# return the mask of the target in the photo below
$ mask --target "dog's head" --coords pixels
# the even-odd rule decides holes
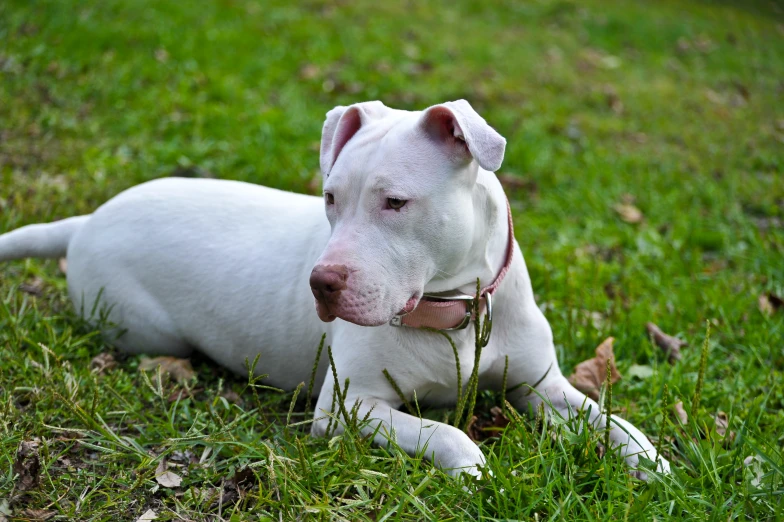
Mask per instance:
[[[325,210],[333,231],[328,244],[313,268],[310,280],[319,316],[324,322],[340,318],[362,326],[374,326],[386,323],[395,315],[413,310],[423,295],[425,285],[434,280],[451,278],[463,266],[471,248],[476,229],[474,188],[479,168],[495,172],[502,163],[506,141],[464,100],[433,106],[420,113],[391,109],[376,101],[335,108],[328,113],[323,129],[320,154]]]

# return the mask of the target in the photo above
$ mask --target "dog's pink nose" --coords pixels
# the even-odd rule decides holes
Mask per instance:
[[[318,299],[330,300],[335,298],[339,293],[347,287],[346,281],[348,277],[348,269],[342,265],[327,265],[325,266],[316,266],[313,270],[310,277],[310,283],[314,296]]]

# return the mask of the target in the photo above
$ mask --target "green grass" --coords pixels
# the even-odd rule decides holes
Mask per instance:
[[[25,509],[53,510],[61,520],[133,520],[151,508],[164,520],[426,519],[553,520],[784,519],[784,309],[769,316],[757,309],[760,293],[784,294],[784,19],[777,3],[597,1],[303,2],[218,0],[199,2],[6,0],[0,3],[0,231],[88,212],[119,191],[143,181],[184,171],[255,182],[301,192],[313,192],[322,117],[334,105],[379,98],[392,107],[417,109],[463,96],[509,140],[502,173],[521,178],[522,188],[509,189],[517,232],[539,300],[552,324],[561,365],[567,374],[607,336],[615,336],[618,367],[625,378],[613,387],[613,406],[655,440],[673,462],[674,474],[644,483],[631,478],[618,455],[600,458],[593,449],[602,436],[560,421],[547,428],[528,418],[514,420],[501,439],[483,443],[492,475],[466,489],[421,459],[373,446],[352,433],[329,440],[309,438],[307,425],[285,427],[292,394],[264,390],[197,359],[191,397],[168,400],[181,385],[142,378],[138,358],[115,354],[120,365],[100,375],[89,370],[90,359],[111,348],[73,315],[56,262],[20,261],[0,266],[0,517],[32,517]],[[664,387],[691,412],[707,320],[712,330],[698,413],[684,429],[662,403]],[[18,446],[39,437],[40,483],[23,492],[13,471]],[[674,367],[644,333],[647,320],[690,342]],[[167,457],[184,480],[179,488],[159,487],[153,476],[160,458]],[[623,223],[612,208],[630,194],[645,216],[640,224]],[[726,442],[716,433],[713,417],[725,411],[735,438]],[[480,393],[476,409],[485,417],[500,397]],[[652,376],[629,377],[632,364],[652,367]],[[303,393],[290,422],[306,420]],[[34,297],[21,290],[40,277],[41,295]]]

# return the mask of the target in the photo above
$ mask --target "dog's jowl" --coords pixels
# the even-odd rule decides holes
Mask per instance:
[[[323,126],[320,156],[324,196],[305,196],[233,181],[169,178],[146,183],[119,194],[90,215],[21,228],[0,237],[0,261],[30,257],[68,257],[68,289],[76,310],[91,311],[96,303],[109,312],[105,334],[123,351],[186,356],[195,348],[239,374],[247,371],[244,363],[261,353],[258,371],[268,374],[271,385],[290,389],[309,378],[321,335],[326,332],[339,379],[350,378],[345,411],[358,404],[360,419],[370,412],[365,428],[383,446],[393,434],[399,446],[411,454],[422,451],[449,472],[478,474],[484,455],[462,430],[441,423],[426,421],[398,410],[402,400],[383,372],[393,376],[403,396],[434,404],[454,403],[458,386],[454,352],[442,336],[423,327],[448,330],[457,347],[464,382],[474,366],[473,298],[478,298],[482,314],[492,314],[492,330],[486,334],[479,369],[481,386],[500,389],[508,356],[508,383],[537,383],[535,391],[520,385],[506,397],[516,408],[566,415],[587,408],[590,422],[603,427],[606,421],[597,404],[572,387],[558,368],[549,324],[535,302],[524,258],[514,238],[507,199],[494,173],[502,164],[506,141],[462,99],[413,112],[392,109],[376,101],[331,109]],[[634,469],[641,455],[658,462],[662,471],[670,469],[646,437],[629,423],[613,415],[610,437]],[[313,434],[325,434],[332,405],[334,379],[327,377],[327,357],[322,357],[317,377],[318,400]]]

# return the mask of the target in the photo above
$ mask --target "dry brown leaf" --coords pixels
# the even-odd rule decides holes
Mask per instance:
[[[769,291],[768,293],[760,295],[758,299],[758,306],[763,315],[770,316],[777,311],[784,308],[784,298],[781,297]]]
[[[43,295],[44,282],[41,278],[36,276],[26,282],[19,285],[18,289],[21,291],[34,296],[39,297]]]
[[[682,401],[679,401],[673,405],[673,409],[679,421],[683,424],[688,424],[688,415],[685,410]]]
[[[215,498],[212,505],[224,505],[222,506],[233,505],[240,497],[240,495],[236,488],[232,488],[230,489],[225,489],[220,495]]]
[[[172,376],[177,382],[185,382],[190,380],[195,374],[189,360],[168,356],[151,358],[143,357],[139,364],[139,370],[146,371],[157,371],[157,368],[160,366],[162,372]]]
[[[761,294],[758,298],[758,306],[760,311],[763,315],[767,316],[771,316],[775,311],[772,304],[768,298],[766,294]]]
[[[67,259],[65,258],[60,258],[58,261],[58,267],[61,273],[63,274],[67,274]]]
[[[317,78],[321,75],[321,71],[319,67],[314,64],[310,63],[305,65],[300,69],[299,73],[300,77],[304,80],[311,80]]]
[[[322,175],[320,171],[315,171],[312,178],[308,183],[307,188],[309,194],[316,195],[321,195],[322,191],[323,179]]]
[[[157,515],[155,511],[151,509],[149,509],[139,517],[136,521],[137,522],[148,522],[157,519]]]
[[[620,99],[615,88],[611,84],[607,84],[602,87],[603,93],[605,97],[606,104],[611,110],[617,114],[622,114],[624,109],[623,103]]]
[[[99,354],[92,359],[90,363],[90,370],[94,372],[99,375],[103,374],[107,371],[112,369],[116,367],[117,363],[111,353],[105,352],[100,354]]]
[[[729,424],[729,420],[727,414],[720,410],[714,417],[716,432],[719,436],[723,438],[725,447],[734,441],[736,434],[734,431],[728,430]]]
[[[647,322],[646,327],[649,334],[653,339],[655,343],[667,355],[669,364],[674,364],[682,359],[680,349],[688,344],[685,341],[669,335],[665,333],[655,324],[651,322]]]
[[[196,393],[203,391],[203,388],[199,388],[189,389],[181,388],[172,392],[167,399],[167,403],[171,403],[188,398],[192,398]]]
[[[41,468],[39,456],[40,438],[35,438],[28,441],[22,441],[19,445],[16,454],[16,458],[13,467],[14,474],[18,475],[16,486],[19,491],[25,491],[33,488],[38,485]]]
[[[497,406],[495,406],[490,409],[491,418],[473,416],[469,423],[467,433],[471,440],[478,442],[486,440],[490,438],[498,437],[505,427],[510,423],[509,419],[505,416],[502,409]]]
[[[611,367],[611,382],[615,383],[622,377],[615,365],[613,350],[614,337],[609,337],[598,346],[595,351],[596,355],[595,357],[582,362],[577,365],[573,373],[569,378],[570,383],[579,390],[595,400],[598,400],[601,387],[605,381],[607,376],[607,362],[610,361]]]
[[[236,470],[235,473],[231,479],[227,480],[226,485],[232,487],[239,487],[252,485],[256,481],[256,477],[254,474],[252,469],[248,467],[243,467],[243,468]]]
[[[215,177],[214,173],[199,166],[195,165],[178,165],[167,175],[170,177],[195,178],[207,178],[211,179]]]
[[[505,189],[510,190],[524,190],[528,192],[537,192],[538,188],[537,184],[532,180],[524,177],[509,173],[498,173],[497,178]]]
[[[19,518],[20,518],[32,521],[45,521],[50,519],[54,517],[57,513],[54,511],[42,509],[34,509],[28,508],[23,511],[19,514]]]
[[[175,488],[180,486],[182,479],[179,475],[169,470],[165,459],[162,459],[159,463],[156,469],[156,481],[162,486],[168,488]]]
[[[613,206],[613,208],[622,220],[627,223],[634,224],[640,223],[643,219],[643,214],[637,207],[630,203],[618,203]]]
[[[232,403],[238,403],[241,399],[238,393],[230,389],[226,389],[219,395],[224,398],[229,402]]]
[[[716,431],[720,436],[724,437],[727,431],[729,423],[727,413],[720,411],[714,416]]]

